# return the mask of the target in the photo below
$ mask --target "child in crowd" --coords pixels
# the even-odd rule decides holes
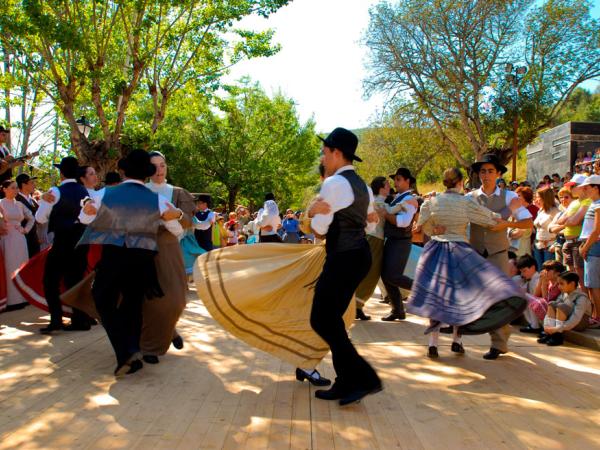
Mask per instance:
[[[514,277],[513,280],[528,294],[534,296],[540,280],[540,275],[537,270],[537,264],[535,259],[531,255],[527,254],[518,258],[516,262],[516,266],[520,274]],[[542,330],[540,324],[540,322],[534,312],[529,308],[524,311],[524,316],[528,323],[528,325],[520,329],[521,332],[530,333],[540,333]]]
[[[239,230],[239,225],[237,221],[237,215],[234,211],[229,214],[229,219],[226,223],[225,227],[227,232],[227,246],[232,246],[238,244]]]
[[[550,302],[546,316],[544,319],[544,329],[545,335],[538,339],[538,343],[544,343],[550,346],[556,346],[564,344],[564,331],[574,330],[579,331],[586,329],[591,315],[591,303],[587,295],[578,289],[579,277],[575,272],[565,272],[559,275],[558,283],[561,293],[556,301]]]
[[[558,277],[566,268],[558,261],[551,260],[544,262],[539,276],[539,280],[532,294],[531,293],[525,294],[528,301],[528,308],[524,314],[530,324],[519,331],[527,333],[539,333],[543,331],[539,322],[543,321],[547,313],[548,304],[556,299],[560,294],[560,290],[558,284]],[[525,266],[531,262],[524,261],[521,265]],[[529,266],[529,272],[531,272],[531,266]]]

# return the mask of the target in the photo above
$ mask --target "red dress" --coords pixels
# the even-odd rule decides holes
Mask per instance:
[[[46,261],[50,246],[33,257],[15,272],[12,279],[18,289],[29,303],[49,313],[44,291],[43,282]],[[88,266],[85,274],[91,272],[99,260],[101,255],[101,245],[90,245],[90,249],[88,253]],[[63,304],[62,309],[64,316],[70,317],[72,311],[71,307]],[[61,284],[61,294],[66,290]],[[6,292],[3,296],[6,297]]]

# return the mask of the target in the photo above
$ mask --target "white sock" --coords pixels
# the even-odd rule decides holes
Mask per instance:
[[[453,342],[461,344],[461,337],[458,333],[458,328],[459,327],[453,326]]]
[[[320,376],[319,372],[315,369],[300,369],[302,370],[309,376],[310,376],[319,380]]]
[[[552,327],[552,328],[556,326],[556,319],[548,316],[546,316],[543,323],[544,327]]]
[[[428,342],[429,347],[437,347],[438,345],[439,332],[438,331],[434,331],[429,334],[429,344]]]

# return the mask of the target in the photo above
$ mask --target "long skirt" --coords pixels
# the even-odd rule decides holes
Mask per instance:
[[[4,264],[4,257],[1,249],[0,252],[0,312],[6,309],[7,303],[7,282],[5,269]]]
[[[222,327],[247,344],[271,354],[298,367],[308,368],[316,366],[329,350],[328,346],[309,325],[315,284],[323,268],[325,257],[325,248],[321,245],[272,244],[258,244],[250,246],[239,246],[216,250],[200,256],[196,262],[194,278],[199,296],[210,313]],[[355,306],[352,300],[344,315],[344,321],[347,329],[354,322]]]
[[[363,304],[367,302],[373,294],[376,288],[381,275],[381,270],[383,258],[384,240],[368,234],[366,238],[369,245],[371,253],[372,261],[369,271],[356,290],[356,299],[362,301]]]
[[[516,284],[497,268],[482,257],[465,242],[440,242],[432,239],[426,245],[417,265],[416,274],[407,307],[408,312],[443,323],[456,326],[467,325],[479,319],[496,305],[507,301],[516,303],[521,311],[527,306],[522,292]],[[511,320],[516,312],[500,317],[499,321]]]
[[[0,237],[0,245],[4,259],[4,269],[7,298],[7,306],[15,305],[26,304],[27,300],[16,286],[12,282],[12,276],[29,258],[28,253],[26,237],[14,228],[9,228],[8,234]]]
[[[146,300],[143,305],[143,321],[141,343],[142,352],[146,354],[161,355],[166,353],[175,334],[175,326],[186,306],[187,284],[187,279],[182,252],[178,239],[165,229],[160,229],[158,236],[158,254],[155,261],[159,283],[164,293],[163,297]]]
[[[193,273],[193,269],[196,258],[206,252],[198,243],[193,233],[193,232],[188,231],[183,238],[179,242],[181,248],[186,274],[189,275]]]

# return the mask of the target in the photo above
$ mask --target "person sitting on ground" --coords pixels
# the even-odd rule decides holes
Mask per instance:
[[[540,275],[537,270],[537,264],[535,259],[531,255],[527,254],[518,258],[515,265],[521,274],[512,278],[527,294],[534,295],[540,279]],[[542,331],[539,320],[532,310],[531,311],[528,307],[523,314],[528,323],[527,327],[522,327],[519,331],[526,333],[538,333]]]
[[[556,299],[561,294],[558,285],[558,276],[565,271],[565,267],[558,261],[551,260],[544,263],[539,275],[539,281],[533,294],[526,295],[528,302],[528,308],[533,314],[527,313],[526,316],[531,326],[530,328],[526,327],[520,330],[523,332],[530,333],[540,333],[543,331],[540,324],[543,320],[547,312],[548,304]],[[534,316],[539,320],[537,323],[534,319]]]
[[[591,315],[591,303],[587,295],[578,289],[579,277],[575,272],[565,272],[560,274],[558,282],[561,294],[556,301],[551,302],[548,306],[548,311],[544,320],[544,327],[545,335],[537,341],[553,347],[564,344],[564,332],[572,330],[577,331],[582,331],[586,329]]]

